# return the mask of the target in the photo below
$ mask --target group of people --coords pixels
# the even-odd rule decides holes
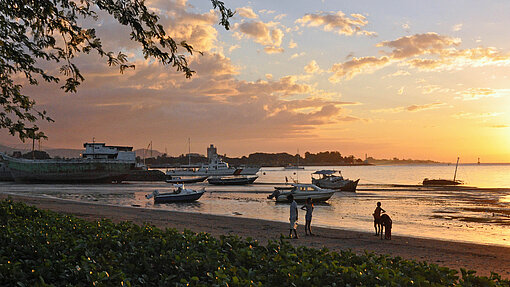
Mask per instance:
[[[290,208],[290,218],[289,216],[290,225],[289,238],[298,238],[297,232],[298,210],[298,206],[292,194],[287,197],[291,203]],[[315,236],[314,235],[311,230],[311,225],[312,215],[314,208],[311,197],[308,197],[305,204],[300,208],[306,211],[305,220],[305,235]],[[381,222],[381,213],[385,213],[385,210],[381,208],[381,202],[377,202],[377,206],[373,213],[374,221],[374,226],[376,233],[376,237],[382,231],[377,229]]]

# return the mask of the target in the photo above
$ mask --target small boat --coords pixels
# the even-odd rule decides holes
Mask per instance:
[[[276,202],[289,202],[288,196],[291,194],[293,195],[295,201],[299,201],[302,202],[307,200],[307,198],[311,198],[313,202],[321,202],[326,201],[332,197],[335,191],[330,189],[323,189],[313,184],[308,184],[296,183],[289,187],[275,187],[275,191],[270,196],[269,194],[268,199],[275,198]]]
[[[422,183],[424,185],[459,185],[463,183],[462,181],[458,180],[439,179],[431,179],[425,178]]]
[[[249,177],[247,176],[243,176],[237,177],[239,176],[236,176],[232,177],[211,177],[206,180],[210,183],[208,184],[221,185],[240,185],[251,184],[259,177],[257,176],[253,176]]]
[[[208,176],[196,177],[189,177],[171,176],[166,176],[168,177],[164,180],[168,183],[173,183],[177,184],[182,183],[180,184],[187,183],[194,183],[203,182],[206,178],[207,180]]]
[[[312,183],[322,188],[332,189],[340,191],[352,192],[356,192],[356,189],[360,179],[354,180],[347,179],[342,176],[341,171],[331,170],[320,170],[312,173]],[[314,178],[313,175],[321,175],[321,178]]]
[[[435,186],[454,185],[458,185],[463,184],[463,182],[459,180],[456,179],[456,175],[459,161],[459,157],[458,156],[457,161],[454,175],[453,180],[445,179],[431,179],[425,178],[422,183],[424,185]]]
[[[174,184],[175,188],[172,192],[166,193],[159,193],[156,189],[153,193],[146,195],[147,200],[154,197],[154,203],[171,203],[186,202],[190,202],[198,200],[205,192],[205,188],[198,191],[191,189],[184,188],[183,184]]]

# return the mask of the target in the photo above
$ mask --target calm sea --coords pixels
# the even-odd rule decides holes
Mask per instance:
[[[393,220],[392,234],[487,244],[510,246],[510,165],[506,164],[459,165],[457,179],[464,180],[465,184],[462,188],[437,189],[420,186],[423,177],[453,179],[455,165],[403,165],[381,166],[329,167],[307,167],[303,170],[285,170],[281,168],[263,168],[259,173],[259,178],[255,184],[247,186],[210,186],[206,182],[187,186],[195,189],[205,187],[208,192],[198,202],[181,204],[162,204],[154,205],[152,200],[147,200],[144,196],[155,190],[162,192],[173,189],[170,184],[149,182],[129,182],[120,184],[70,185],[56,185],[0,183],[0,193],[20,193],[126,206],[138,206],[142,208],[173,210],[240,217],[265,219],[275,221],[287,222],[289,210],[288,204],[278,204],[267,198],[275,186],[285,183],[285,177],[303,182],[310,182],[312,172],[321,169],[340,169],[345,177],[352,179],[361,178],[357,193],[337,192],[327,203],[317,204],[313,216],[312,227],[316,226],[374,232],[372,213],[378,201],[382,202],[382,207]],[[300,221],[304,225],[304,213],[300,213]]]

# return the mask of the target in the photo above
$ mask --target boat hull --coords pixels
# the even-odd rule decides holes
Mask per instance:
[[[298,192],[283,192],[276,198],[276,202],[290,202],[288,198],[287,199],[288,195],[292,194],[296,202],[304,202],[308,199],[306,198],[311,198],[313,203],[314,202],[323,202],[328,200],[332,197],[335,192],[334,191],[331,191],[327,192],[302,192],[304,193]]]
[[[168,170],[166,174],[168,176],[221,176],[244,175],[254,175],[261,169],[258,167],[248,167],[244,168],[235,168],[217,169],[201,168],[196,170],[186,169],[182,170],[180,169]]]
[[[352,192],[356,192],[356,189],[360,179],[355,180],[357,181],[350,180],[330,181],[328,180],[314,179],[313,178],[312,183],[322,188],[327,189],[333,189],[337,191]]]
[[[16,182],[37,183],[103,183],[120,182],[126,178],[135,164],[129,161],[90,159],[51,160],[34,160],[20,159],[3,156],[6,161],[12,176]]]
[[[253,177],[233,178],[211,178],[207,179],[207,180],[209,184],[218,185],[241,185],[252,184],[258,177],[259,176],[255,176]]]
[[[154,203],[158,204],[161,203],[167,203],[188,202],[192,202],[197,200],[205,193],[204,191],[200,191],[192,194],[185,194],[181,195],[173,193],[169,193],[161,194],[157,195],[154,199]]]
[[[457,180],[438,179],[424,179],[422,184],[425,185],[436,185],[440,186],[447,185],[459,185],[463,183]]]
[[[165,181],[168,183],[174,183],[178,184],[189,183],[195,183],[202,182],[208,178],[208,176],[202,176],[202,177],[184,178],[167,178]]]

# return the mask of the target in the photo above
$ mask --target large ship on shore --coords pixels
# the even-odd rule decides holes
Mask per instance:
[[[194,166],[192,165],[188,165],[182,166],[178,168],[169,169],[166,173],[167,176],[219,176],[242,175],[255,175],[260,169],[260,167],[232,167],[228,165],[228,163],[222,161],[217,153],[217,149],[211,144],[207,151],[207,156],[210,161],[206,164],[198,165]]]
[[[84,143],[85,150],[82,154],[82,158],[62,159],[47,159],[45,160],[14,158],[1,153],[0,156],[6,164],[16,182],[65,183],[101,183],[121,182],[134,169],[136,161],[135,153],[131,147],[121,146],[108,146],[104,143]]]

